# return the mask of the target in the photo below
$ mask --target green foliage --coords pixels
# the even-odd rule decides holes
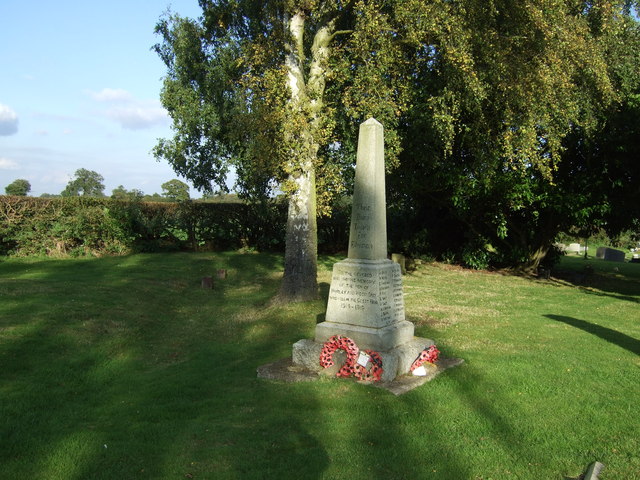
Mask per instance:
[[[23,179],[17,179],[10,184],[5,187],[5,191],[7,195],[26,196],[30,192],[31,188],[30,181]]]
[[[27,256],[35,255],[62,256],[94,256],[129,253],[133,251],[150,252],[185,249],[200,250],[222,250],[244,248],[263,250],[283,250],[285,206],[282,202],[245,203],[237,202],[201,202],[161,203],[80,197],[47,199],[14,197],[0,197],[0,255]]]
[[[104,197],[104,180],[103,176],[94,171],[93,171],[82,168],[76,171],[73,178],[61,193],[61,196],[66,197],[82,196],[91,197]]]
[[[401,134],[403,139],[400,166],[388,180],[391,200],[406,210],[416,231],[427,229],[433,254],[455,251],[458,258],[471,255],[477,238],[485,239],[498,252],[489,259],[496,266],[519,264],[533,269],[543,257],[558,233],[575,226],[591,230],[606,225],[612,229],[626,228],[640,216],[632,199],[637,195],[637,139],[640,123],[629,92],[638,91],[639,66],[637,52],[640,47],[637,21],[624,14],[623,2],[610,2],[597,7],[585,4],[583,9],[564,1],[545,2],[527,1],[504,4],[472,0],[461,2],[404,2],[400,10],[409,40],[424,47],[415,64],[413,97]]]
[[[112,190],[111,198],[119,200],[129,200],[134,201],[143,199],[145,195],[142,191],[137,189],[133,189],[129,191],[125,189],[123,185],[119,185],[118,187]]]
[[[173,179],[161,185],[162,191],[162,196],[172,201],[181,202],[186,201],[190,199],[189,190],[189,186],[185,183],[177,179]]]
[[[462,261],[463,265],[476,270],[486,270],[491,264],[491,257],[490,246],[470,243],[465,246],[462,252]]]
[[[154,48],[168,68],[161,99],[174,121],[174,138],[160,140],[154,151],[156,157],[166,159],[178,173],[193,181],[199,190],[226,189],[226,176],[230,167],[235,169],[242,195],[264,195],[277,189],[292,193],[295,189],[293,181],[300,172],[316,172],[319,214],[329,214],[332,201],[350,187],[348,170],[352,170],[359,123],[374,115],[386,128],[387,158],[390,168],[397,163],[400,146],[397,130],[399,117],[408,107],[407,86],[401,84],[409,64],[401,43],[397,41],[397,26],[393,11],[394,2],[320,2],[304,3],[276,1],[260,4],[252,0],[233,2],[220,0],[203,4],[203,15],[198,21],[172,15],[162,18],[155,29],[163,40]]]
[[[155,155],[168,160],[180,174],[193,178],[197,188],[223,187],[227,169],[234,167],[244,195],[263,195],[278,188],[287,193],[295,192],[302,172],[315,173],[319,215],[331,213],[332,200],[351,188],[358,124],[372,114],[384,124],[390,205],[408,214],[406,236],[434,249],[430,254],[453,252],[458,260],[479,264],[521,264],[532,269],[541,261],[558,233],[571,227],[625,229],[640,216],[632,199],[638,195],[638,82],[640,74],[638,21],[630,15],[632,1],[588,2],[551,1],[489,2],[484,0],[442,1],[259,2],[219,0],[203,3],[203,17],[199,21],[166,16],[156,27],[163,41],[155,47],[168,69],[162,100],[174,120],[175,138],[159,142]],[[488,242],[496,252],[487,256],[474,244]],[[294,18],[304,27],[295,31]]]
[[[0,217],[4,220],[0,229],[0,253],[23,256],[28,255],[73,256],[127,253],[130,242],[130,232],[114,218],[107,202],[101,199],[81,197],[62,199],[42,199],[30,198],[15,200],[11,197],[0,197]]]

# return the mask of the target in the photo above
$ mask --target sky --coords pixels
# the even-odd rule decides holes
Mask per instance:
[[[168,8],[182,16],[197,18],[201,12],[197,0],[111,0],[107,2],[92,2],[84,0],[0,0],[0,194],[4,194],[4,188],[17,179],[27,179],[31,185],[30,195],[59,194],[80,168],[96,171],[104,177],[106,196],[121,184],[128,190],[137,189],[147,194],[162,193],[161,185],[177,176],[166,161],[157,162],[150,152],[160,138],[171,138],[170,120],[158,100],[166,68],[151,47],[161,39],[152,32],[158,20]],[[192,189],[192,196],[200,196]]]

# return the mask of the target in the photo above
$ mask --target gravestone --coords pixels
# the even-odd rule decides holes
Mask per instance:
[[[603,259],[608,261],[619,262],[625,262],[625,252],[615,249],[606,247],[604,251]]]
[[[380,353],[383,365],[382,381],[393,380],[396,376],[408,373],[412,363],[423,349],[433,345],[433,341],[414,337],[414,325],[405,319],[401,266],[387,258],[386,207],[383,126],[373,118],[360,125],[348,252],[348,258],[334,264],[325,321],[316,325],[315,340],[304,339],[293,345],[293,363],[320,372],[319,358],[323,343],[336,334],[352,339],[361,350],[369,349]]]
[[[598,247],[596,251],[596,259],[604,259],[606,248],[607,250],[607,247],[601,246],[602,247]]]
[[[582,252],[582,248],[580,244],[578,243],[571,243],[567,248],[567,252],[570,253],[574,253],[579,254]]]
[[[394,262],[399,264],[401,268],[401,272],[404,276],[406,274],[407,266],[407,259],[404,255],[396,253],[395,253],[391,255],[391,260]]]

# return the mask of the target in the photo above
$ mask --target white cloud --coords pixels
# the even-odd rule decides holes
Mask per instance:
[[[17,163],[16,162],[9,159],[0,157],[0,170],[17,170],[19,167]]]
[[[168,120],[168,116],[166,111],[157,100],[142,100],[135,98],[128,90],[105,88],[99,92],[89,92],[89,95],[95,100],[102,103],[113,105],[102,113],[107,117],[121,125],[122,128],[132,130],[139,130],[153,127],[153,126],[165,124]]]
[[[124,129],[137,130],[148,128],[166,122],[167,118],[167,112],[161,107],[150,104],[139,104],[122,107],[113,108],[107,111],[107,116],[121,125]]]
[[[12,135],[18,132],[18,117],[15,111],[6,105],[0,104],[0,136],[7,136]]]
[[[133,96],[127,91],[123,89],[117,89],[105,88],[98,92],[88,91],[89,95],[95,100],[101,102],[129,102],[134,101]]]

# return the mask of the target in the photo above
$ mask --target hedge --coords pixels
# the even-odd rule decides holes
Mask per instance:
[[[64,256],[106,255],[174,250],[223,250],[243,248],[277,251],[284,250],[286,215],[286,203],[276,200],[260,203],[218,203],[204,202],[158,203],[85,197],[45,198],[10,196],[0,196],[0,255],[25,256],[35,255]],[[346,248],[348,236],[348,209],[344,206],[336,209],[332,218],[319,219],[319,250],[330,253]]]

